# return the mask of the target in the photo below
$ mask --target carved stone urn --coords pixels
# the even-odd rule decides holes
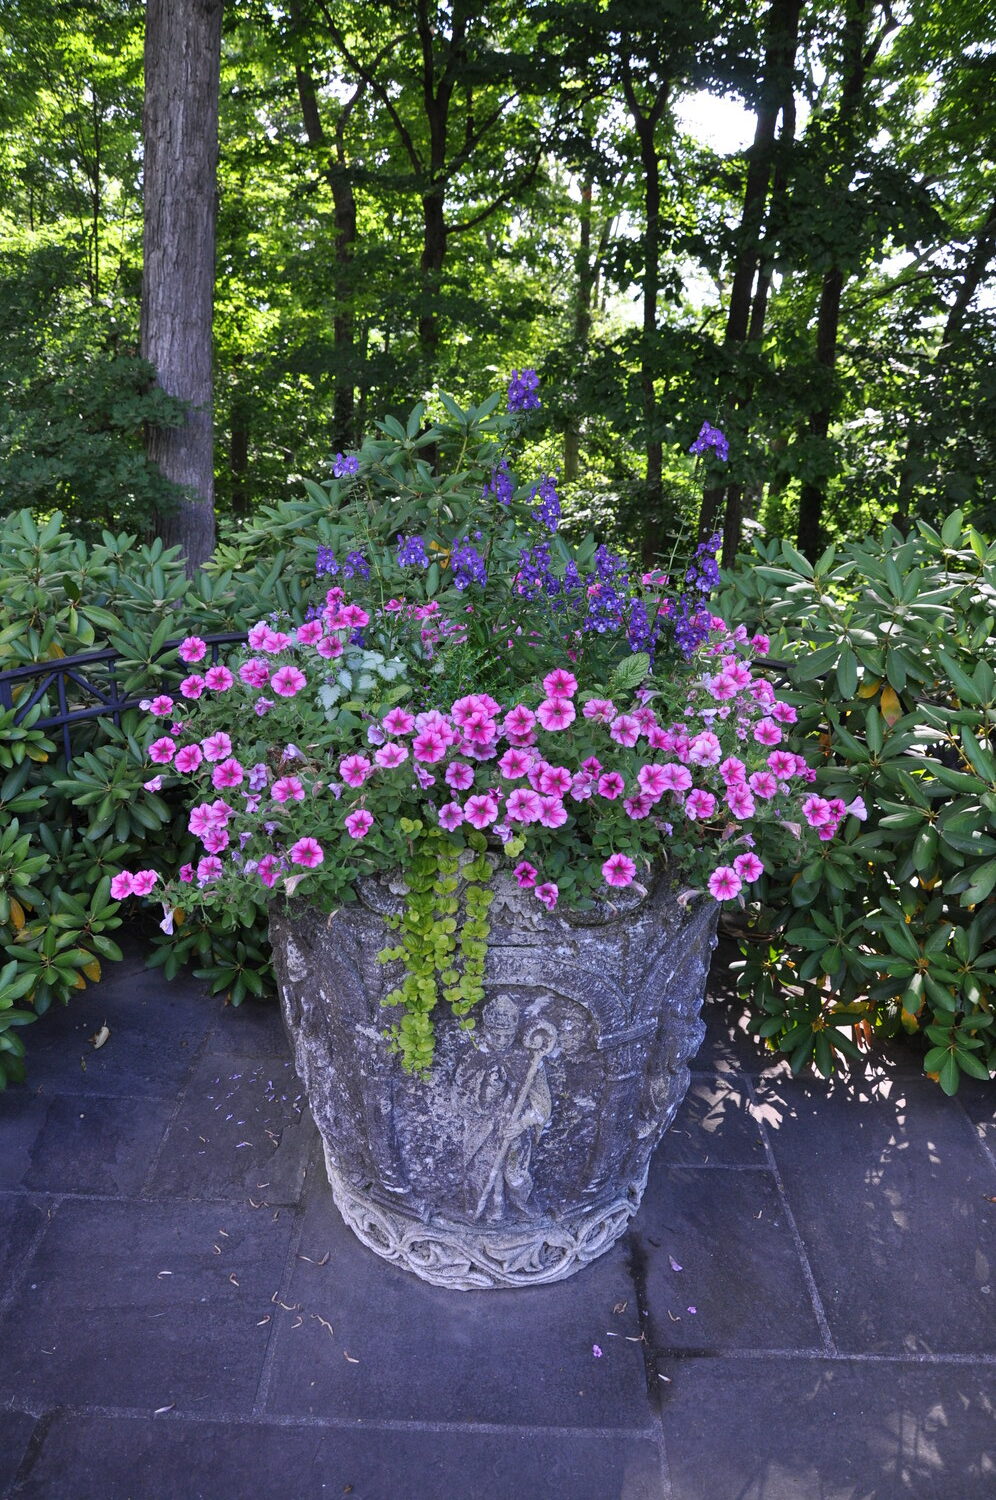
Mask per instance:
[[[700,1014],[719,909],[708,896],[684,906],[662,876],[644,897],[626,889],[588,913],[549,912],[503,872],[494,876],[484,997],[473,1032],[462,1029],[444,1004],[435,1012],[437,1045],[434,1066],[426,1081],[407,1075],[384,1041],[384,1029],[393,1015],[380,1002],[399,980],[400,965],[378,963],[377,954],[395,940],[383,917],[403,907],[402,881],[371,878],[360,883],[358,901],[330,916],[303,905],[270,910],[270,932],[283,1012],[297,1067],[322,1138],[332,1195],[345,1221],[370,1249],[430,1282],[460,1290],[534,1285],[564,1279],[606,1251],[622,1233],[641,1201],[652,1153],[689,1086],[688,1062],[704,1035]]]

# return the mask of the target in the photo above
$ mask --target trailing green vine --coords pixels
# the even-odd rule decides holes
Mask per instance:
[[[404,962],[405,979],[382,1000],[385,1006],[403,1006],[404,1016],[387,1030],[392,1050],[400,1054],[406,1071],[425,1077],[431,1068],[435,1051],[434,1010],[441,996],[448,1004],[464,1029],[474,1028],[470,1012],[483,996],[489,922],[491,866],[486,856],[486,837],[477,831],[468,833],[464,848],[450,840],[439,827],[426,827],[420,820],[410,820],[411,858],[404,872],[407,894],[403,912],[387,919],[388,926],[401,933],[400,942],[378,953],[380,963]]]

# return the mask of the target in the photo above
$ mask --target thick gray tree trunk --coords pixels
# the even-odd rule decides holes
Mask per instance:
[[[147,0],[145,51],[144,170],[144,263],[142,316],[142,354],[155,368],[158,382],[167,393],[191,404],[186,422],[177,428],[149,428],[148,456],[183,493],[174,512],[158,515],[156,529],[165,542],[184,549],[188,572],[193,573],[212,552],[215,540],[212,399],[212,326],[216,219],[220,50],[223,0]]]

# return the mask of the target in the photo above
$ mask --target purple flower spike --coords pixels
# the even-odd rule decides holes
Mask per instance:
[[[523,368],[522,372],[513,369],[508,391],[508,412],[513,413],[525,412],[539,408],[541,403],[538,394],[539,381],[535,370]]]
[[[708,421],[704,421],[697,437],[688,450],[692,454],[703,454],[711,449],[715,451],[717,457],[722,461],[728,461],[729,455],[729,448],[728,441],[722,431],[712,426]]]

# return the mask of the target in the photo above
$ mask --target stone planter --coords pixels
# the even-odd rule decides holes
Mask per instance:
[[[683,909],[662,878],[643,899],[625,890],[595,913],[549,913],[503,873],[495,876],[484,1002],[474,1032],[462,1031],[443,1003],[436,1012],[437,1058],[428,1081],[409,1077],[384,1043],[383,1030],[394,1014],[379,1003],[399,978],[399,965],[379,965],[376,954],[394,940],[382,917],[401,908],[404,888],[398,881],[366,880],[357,902],[329,917],[304,905],[270,912],[270,931],[284,1017],[299,1073],[321,1134],[333,1197],[346,1222],[369,1248],[432,1282],[459,1290],[540,1284],[568,1277],[611,1247],[639,1206],[651,1155],[689,1086],[688,1062],[704,1035],[699,1016],[719,909],[708,896]]]

